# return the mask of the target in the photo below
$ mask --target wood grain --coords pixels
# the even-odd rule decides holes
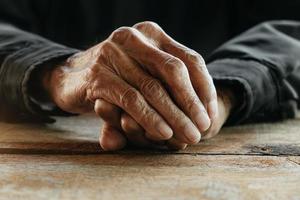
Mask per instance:
[[[228,155],[224,156],[208,155],[138,155],[131,154],[118,155],[104,155],[47,155],[0,155],[0,199],[128,199],[209,199],[213,200],[226,199],[236,200],[245,199],[300,199],[300,165],[295,162],[299,162],[299,157],[251,156],[236,156]]]
[[[46,153],[50,154],[54,153],[65,154],[93,154],[102,152],[98,143],[99,131],[101,126],[101,122],[98,118],[91,116],[81,116],[83,117],[58,118],[57,123],[47,126],[23,124],[20,125],[0,123],[0,153]],[[203,141],[199,144],[188,148],[186,151],[175,152],[179,154],[186,153],[206,154],[243,155],[300,155],[300,118],[282,122],[270,124],[258,124],[224,128],[218,136],[207,141]],[[131,150],[121,152],[126,153]]]
[[[217,200],[221,199],[240,200],[248,200],[283,199],[300,200],[300,119],[289,120],[282,122],[270,124],[256,124],[224,128],[218,136],[210,140],[202,142],[183,151],[162,151],[127,149],[123,151],[111,153],[101,151],[98,142],[99,130],[101,126],[101,121],[93,116],[80,116],[82,117],[59,118],[55,124],[49,125],[17,124],[0,123],[0,200],[15,199],[55,199],[106,199],[110,200],[121,199],[200,199]]]

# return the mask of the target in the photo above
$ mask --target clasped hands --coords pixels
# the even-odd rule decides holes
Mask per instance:
[[[87,50],[73,55],[64,62],[54,67],[45,76],[43,84],[51,99],[59,108],[71,113],[80,113],[96,112],[104,121],[100,136],[100,145],[105,150],[117,150],[125,147],[127,143],[142,147],[155,148],[184,149],[187,145],[196,144],[203,138],[209,138],[217,134],[229,115],[232,105],[231,91],[227,89],[215,88],[214,84],[203,59],[198,53],[177,42],[164,32],[160,26],[152,22],[143,22],[130,27],[122,27],[114,31],[106,40]]]

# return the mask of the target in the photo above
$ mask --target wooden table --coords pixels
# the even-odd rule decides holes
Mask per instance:
[[[25,125],[0,123],[0,199],[6,200],[11,199],[128,199],[220,199],[283,199],[300,200],[300,118],[279,123],[269,124],[248,125],[236,127],[224,128],[218,136],[208,141],[202,142],[198,145],[190,147],[186,150],[177,152],[167,152],[132,150],[126,150],[114,153],[107,153],[100,150],[98,143],[98,132],[101,121],[88,115],[83,117],[59,118],[56,124],[46,126],[40,125]]]

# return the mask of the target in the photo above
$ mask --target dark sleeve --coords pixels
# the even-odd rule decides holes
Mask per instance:
[[[297,110],[297,103],[299,106],[300,78],[300,22],[292,21],[273,21],[260,24],[231,40],[223,45],[214,52],[208,60],[208,68],[216,84],[229,86],[233,88],[237,96],[239,103],[228,120],[228,124],[235,124],[244,122],[251,122],[272,121],[295,117]]]
[[[31,120],[48,122],[52,120],[47,116],[56,111],[55,108],[48,110],[43,109],[28,93],[28,82],[31,77],[32,72],[42,67],[47,63],[59,58],[63,59],[79,51],[53,42],[32,33],[21,30],[19,27],[26,27],[30,30],[30,26],[25,25],[31,23],[27,14],[28,10],[25,6],[20,9],[20,3],[13,4],[8,1],[1,1],[0,18],[0,120],[11,121],[19,120],[24,121],[31,121]],[[8,12],[9,8],[13,12],[20,13],[24,12],[24,16],[20,16]],[[26,5],[30,6],[29,1]]]

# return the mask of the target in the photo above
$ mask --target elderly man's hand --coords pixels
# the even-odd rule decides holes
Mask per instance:
[[[144,137],[145,132],[141,126],[129,115],[123,112],[121,115],[121,119],[120,123],[124,133],[128,139],[131,144],[135,146],[142,147],[154,148],[163,149],[167,148],[176,150],[183,149],[188,145],[173,138],[172,138],[163,143],[158,143],[150,140]],[[207,139],[211,138],[219,133],[220,130],[228,118],[231,112],[237,104],[236,99],[234,92],[231,88],[222,86],[217,86],[218,102],[218,114],[208,130],[202,133],[202,138]],[[115,128],[108,125],[116,122],[111,121],[110,123],[108,120],[104,123],[103,131],[105,142],[110,144],[111,149],[115,149],[119,148],[117,143],[114,141],[117,141],[116,138],[111,137],[111,132],[115,132]],[[107,119],[112,119],[113,114],[118,108],[112,105],[107,103],[103,103],[102,106],[103,115],[105,115]]]
[[[216,118],[218,111],[217,97],[214,85],[203,60],[199,54],[175,41],[164,32],[157,24],[150,22],[144,22],[131,27],[122,27],[113,32],[109,38],[96,46],[70,57],[65,63],[57,67],[49,73],[49,78],[45,78],[44,84],[52,99],[61,109],[73,113],[83,113],[94,111],[107,122],[103,128],[100,143],[105,150],[112,150],[122,148],[126,141],[122,134],[122,127],[120,127],[121,109],[145,131],[146,138],[159,143],[167,140],[184,144],[193,144],[198,143],[201,137],[201,133],[207,130]],[[110,116],[106,115],[107,104],[111,109]]]

